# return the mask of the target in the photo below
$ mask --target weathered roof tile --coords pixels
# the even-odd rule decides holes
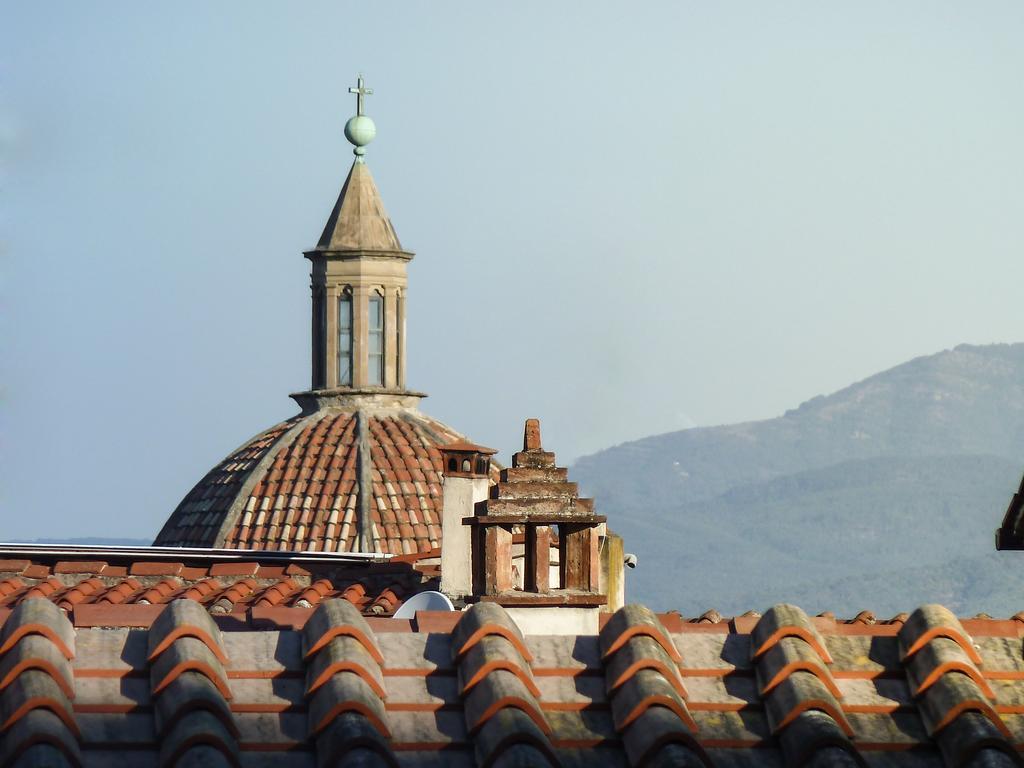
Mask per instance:
[[[648,635],[635,635],[617,650],[606,663],[606,671],[607,691],[612,692],[629,680],[639,671],[644,669],[653,670],[663,676],[675,689],[679,696],[686,699],[687,691],[679,674],[679,669],[662,644]]]
[[[168,768],[172,766],[189,766],[197,764],[206,750],[213,749],[233,768],[241,768],[237,742],[219,717],[208,711],[199,710],[177,720],[161,738],[159,762],[160,768]]]
[[[313,694],[339,672],[353,673],[360,678],[382,699],[386,698],[386,691],[380,666],[367,650],[364,644],[354,637],[346,635],[337,635],[319,650],[308,664],[307,671],[307,694]]]
[[[387,716],[382,698],[362,677],[352,672],[342,671],[333,675],[322,685],[317,688],[309,703],[310,734],[317,735],[330,725],[333,720],[343,713],[354,712],[364,717],[386,738],[390,738],[390,730],[387,724]]]
[[[339,766],[386,766],[390,768],[399,767],[385,737],[363,715],[352,712],[343,712],[335,717],[316,740],[317,768],[335,768]]]
[[[645,710],[629,727],[622,738],[630,764],[635,768],[648,768],[660,763],[659,756],[672,744],[678,749],[671,749],[668,755],[681,756],[691,764],[710,766],[710,761],[705,754],[684,722],[666,707],[655,706]],[[685,749],[687,752],[680,752],[679,748]]]
[[[479,768],[493,768],[504,754],[518,746],[526,746],[535,751],[531,755],[542,757],[542,762],[534,763],[534,766],[548,765],[554,768],[558,768],[559,761],[548,739],[545,729],[539,725],[536,718],[528,713],[517,708],[503,708],[495,713],[477,732],[473,741]]]
[[[57,682],[48,674],[37,669],[29,669],[17,676],[4,690],[0,700],[0,732],[7,730],[33,710],[44,709],[52,712],[64,723],[65,727],[77,736],[79,732],[71,702]]]
[[[842,698],[842,694],[827,667],[822,661],[821,657],[803,638],[793,637],[784,637],[762,654],[756,665],[757,674],[761,695],[767,694],[790,675],[797,671],[803,671],[812,674],[820,680],[836,698]]]
[[[536,698],[541,696],[530,669],[515,645],[505,637],[500,635],[489,635],[483,637],[464,654],[458,665],[458,672],[460,693],[464,695],[487,675],[498,669],[503,669],[517,676]]]
[[[471,734],[475,733],[489,720],[503,709],[514,708],[522,711],[533,720],[538,728],[545,733],[550,733],[550,728],[534,696],[518,676],[503,669],[498,669],[486,675],[470,689],[464,700],[466,723],[467,728]]]
[[[927,688],[919,699],[921,716],[928,730],[929,734],[933,736],[966,712],[978,712],[989,718],[996,727],[1009,739],[1010,732],[975,681],[966,674],[954,671],[941,675],[935,682]]]
[[[304,654],[307,658],[318,652],[335,638],[343,636],[351,637],[361,643],[369,655],[379,664],[384,662],[374,634],[361,614],[349,601],[341,599],[331,599],[321,602],[303,627]]]
[[[620,649],[632,638],[638,636],[647,636],[659,643],[673,661],[679,663],[682,659],[670,636],[656,615],[647,606],[632,604],[621,607],[609,618],[599,635],[599,639],[602,657],[606,658]]]
[[[165,686],[156,698],[155,714],[157,735],[161,737],[168,733],[182,718],[199,711],[205,711],[218,718],[234,739],[238,737],[238,729],[230,709],[221,691],[206,675],[193,671],[185,671]]]
[[[184,636],[175,641],[157,657],[150,667],[152,690],[154,694],[159,693],[181,675],[188,671],[198,672],[210,679],[227,700],[232,697],[223,665],[207,644],[191,636]]]
[[[988,682],[965,652],[960,644],[944,636],[938,636],[921,646],[906,662],[906,670],[912,693],[917,695],[925,691],[943,675],[955,671],[966,675],[972,679],[989,699],[994,699],[995,695]]]
[[[934,638],[945,637],[955,641],[975,665],[981,666],[983,662],[971,639],[956,616],[944,606],[936,604],[929,604],[920,607],[914,611],[900,628],[898,634],[902,660],[915,654]]]
[[[616,731],[624,731],[645,712],[652,707],[664,707],[674,713],[687,727],[692,732],[696,732],[698,728],[679,693],[661,673],[650,669],[641,669],[618,688],[611,697],[611,705]]]
[[[512,643],[525,661],[532,662],[532,655],[518,627],[505,609],[496,603],[480,602],[471,606],[462,615],[452,634],[452,659],[459,659],[483,638],[492,635],[502,636]]]
[[[48,709],[32,709],[4,732],[0,744],[0,765],[7,766],[22,765],[33,766],[62,766],[61,760],[75,768],[81,768],[83,763],[80,747],[72,730],[68,728],[65,720]]]
[[[40,635],[51,641],[68,660],[74,657],[75,638],[74,629],[64,613],[53,603],[46,599],[34,598],[23,601],[16,606],[0,630],[0,654],[5,654],[24,637],[34,634]]]
[[[789,675],[772,690],[764,699],[773,734],[779,734],[785,729],[802,713],[812,709],[821,711],[832,717],[847,736],[853,736],[853,731],[836,699],[820,679],[810,672],[796,671]]]
[[[201,604],[189,599],[179,599],[169,602],[151,626],[148,633],[148,660],[152,662],[178,640],[185,637],[190,637],[201,641],[223,664],[228,662],[220,632],[210,615]]]
[[[1024,762],[1019,753],[1007,740],[1001,729],[992,721],[991,717],[979,712],[969,711],[958,717],[938,733],[936,739],[948,766],[955,768],[996,768],[1000,766],[1023,766]]]
[[[810,764],[816,759],[820,765],[841,767],[846,766],[857,766],[866,767],[865,761],[842,728],[830,713],[814,709],[809,709],[797,715],[782,733],[780,739],[788,764],[796,766]]]
[[[30,669],[40,670],[52,677],[67,697],[72,700],[75,696],[74,681],[70,663],[52,641],[40,635],[26,635],[0,658],[0,694],[23,673]]]
[[[756,659],[766,652],[783,638],[794,637],[803,639],[820,657],[825,664],[832,664],[832,658],[824,640],[813,623],[801,608],[787,604],[778,604],[770,608],[758,621],[752,633],[751,658]]]

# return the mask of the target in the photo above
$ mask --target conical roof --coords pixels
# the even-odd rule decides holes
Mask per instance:
[[[354,162],[318,244],[317,251],[402,251],[402,247],[394,228],[385,210],[380,195],[368,166],[358,160]]]

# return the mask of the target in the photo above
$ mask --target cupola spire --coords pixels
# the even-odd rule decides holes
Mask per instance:
[[[356,86],[347,90],[356,96],[356,114],[345,123],[344,135],[354,147],[355,160],[316,247],[304,254],[311,262],[312,314],[312,392],[295,395],[300,404],[334,402],[339,395],[345,398],[379,395],[400,396],[416,395],[405,388],[405,298],[408,262],[414,255],[402,248],[365,160],[366,147],[376,136],[375,122],[365,113],[365,98],[373,93],[360,73]]]

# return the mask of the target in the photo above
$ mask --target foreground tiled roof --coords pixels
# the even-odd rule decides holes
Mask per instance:
[[[436,568],[421,563],[335,560],[328,558],[295,559],[271,558],[254,553],[226,560],[215,551],[157,555],[147,548],[135,553],[126,548],[91,554],[72,551],[44,556],[32,551],[0,551],[0,612],[35,598],[44,598],[67,611],[78,609],[80,614],[113,621],[128,608],[147,607],[151,610],[179,599],[194,601],[212,614],[233,616],[236,621],[248,622],[275,608],[292,607],[311,608],[326,599],[342,598],[368,616],[390,616],[411,594],[436,587]]]
[[[1021,766],[1018,750],[1024,743],[1024,665],[1020,621],[959,620],[940,606],[925,606],[888,624],[809,617],[795,606],[777,605],[761,616],[691,622],[631,605],[606,618],[599,636],[524,635],[501,606],[481,602],[464,613],[419,613],[414,620],[365,618],[346,600],[322,600],[316,608],[280,608],[257,625],[212,615],[193,600],[179,600],[162,607],[125,606],[118,621],[98,626],[77,605],[65,612],[49,600],[31,599],[8,614],[0,634],[2,765],[173,766],[577,766]]]
[[[429,551],[441,545],[442,466],[438,446],[463,437],[450,428],[411,409],[349,410],[326,408],[282,423],[263,433],[226,458],[192,489],[167,521],[154,543],[161,546],[175,546],[328,551],[356,551],[404,554]]]

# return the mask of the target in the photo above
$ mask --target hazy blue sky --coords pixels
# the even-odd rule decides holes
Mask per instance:
[[[360,69],[376,92],[367,105],[379,128],[368,159],[402,243],[418,254],[409,271],[409,384],[431,394],[423,409],[495,448],[514,449],[525,417],[542,417],[546,444],[567,459],[646,434],[768,416],[910,358],[959,344],[1024,340],[1024,45],[1024,4],[1018,2],[588,3],[3,3],[0,24],[0,150],[4,167],[0,274],[2,278],[1,538],[105,533],[148,537],[207,468],[251,435],[296,411],[286,394],[308,387],[308,267],[300,252],[315,244],[351,161],[341,128],[355,108],[346,90]]]

